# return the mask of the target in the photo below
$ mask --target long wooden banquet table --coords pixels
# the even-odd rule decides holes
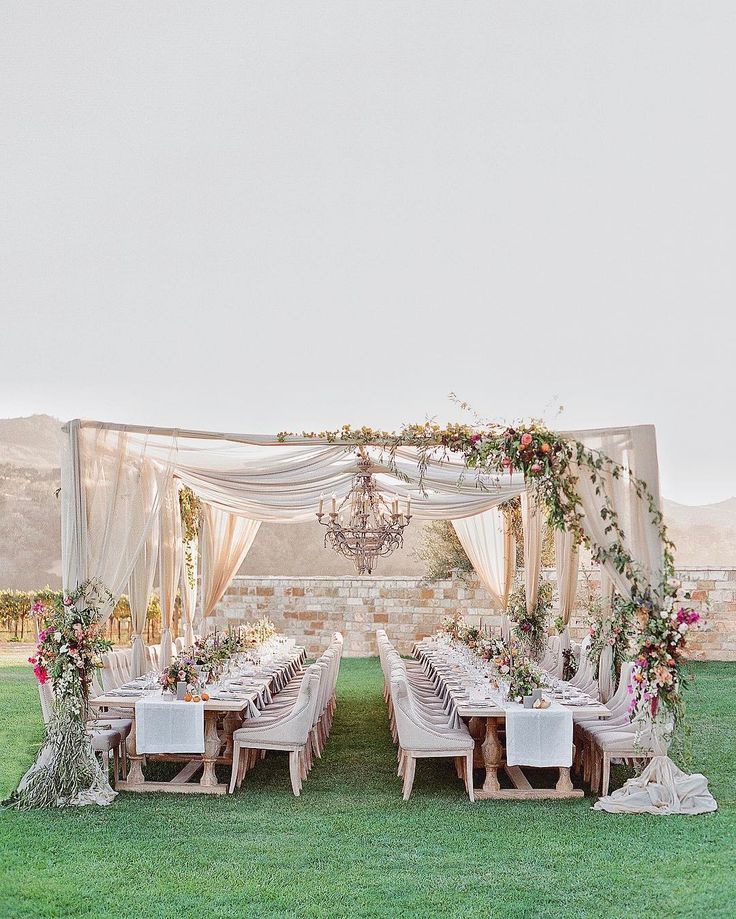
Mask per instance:
[[[238,693],[236,698],[211,698],[206,701],[187,703],[204,708],[204,754],[176,753],[144,754],[138,752],[136,745],[135,706],[137,701],[145,697],[164,698],[163,692],[157,689],[153,695],[142,690],[138,695],[116,695],[121,690],[133,693],[128,687],[136,685],[134,681],[115,691],[96,696],[89,702],[104,713],[108,709],[124,710],[133,721],[133,726],[126,742],[126,750],[130,765],[127,778],[116,783],[117,790],[137,792],[160,791],[166,792],[224,794],[228,792],[228,784],[218,782],[215,769],[217,764],[232,764],[233,734],[253,705],[259,709],[265,708],[265,699],[282,689],[306,660],[305,648],[294,648],[287,659],[274,662],[273,669],[256,668],[255,673],[248,674],[252,679],[261,683],[263,688],[252,688]],[[142,770],[148,760],[158,761],[183,762],[183,767],[170,781],[147,780]],[[198,782],[191,781],[200,768],[203,772]],[[222,734],[217,728],[221,719],[223,723]]]
[[[477,767],[485,767],[485,780],[482,788],[474,790],[475,797],[481,799],[537,799],[582,797],[585,790],[573,786],[569,767],[559,766],[559,778],[554,788],[534,788],[519,765],[509,766],[505,760],[505,749],[500,728],[505,726],[507,712],[500,699],[471,699],[466,691],[448,678],[448,663],[443,648],[429,638],[415,644],[412,653],[434,680],[447,704],[447,709],[467,723],[471,734],[476,741],[475,759]],[[572,715],[581,712],[595,715],[602,719],[610,717],[611,712],[605,705],[598,703],[578,705],[565,705]],[[504,770],[514,788],[502,788],[499,779],[499,770]],[[452,667],[455,674],[462,674],[464,668],[461,663],[453,660]]]

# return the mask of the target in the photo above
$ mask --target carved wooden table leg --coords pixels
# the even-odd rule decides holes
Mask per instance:
[[[144,760],[144,756],[137,753],[136,742],[136,721],[133,717],[131,730],[126,741],[126,748],[130,766],[126,781],[126,786],[143,784],[145,780],[142,770],[142,765]]]
[[[225,748],[223,752],[223,756],[231,760],[233,752],[233,732],[240,726],[241,720],[237,712],[227,712],[223,721],[224,730]]]
[[[475,742],[474,755],[474,768],[484,768],[484,762],[482,748],[482,744],[485,737],[485,728],[484,719],[479,717],[471,717],[468,724],[469,731]]]
[[[574,787],[570,775],[570,767],[559,767],[559,778],[555,788],[558,792],[571,793]]]
[[[205,749],[202,759],[203,763],[203,773],[199,783],[203,786],[216,786],[218,783],[215,771],[215,762],[219,754],[221,742],[217,729],[218,712],[214,711],[205,711],[204,715],[205,723],[204,727],[205,731],[204,745]]]
[[[497,719],[489,716],[486,720],[486,733],[482,748],[484,763],[486,771],[486,776],[483,788],[483,793],[492,794],[501,790],[497,772],[502,763],[502,756],[503,750],[498,738]]]

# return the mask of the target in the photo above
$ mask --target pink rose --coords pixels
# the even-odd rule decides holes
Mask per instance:
[[[542,471],[542,467],[540,464],[535,462],[530,468],[533,473],[537,473]]]
[[[63,600],[64,605],[67,606],[71,606],[73,602],[70,596],[65,596]]]
[[[529,446],[532,442],[532,435],[527,432],[521,435],[520,441],[521,445],[525,447]]]

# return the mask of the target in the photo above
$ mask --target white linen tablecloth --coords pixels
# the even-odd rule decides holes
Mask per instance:
[[[178,701],[174,698],[166,699],[160,695],[139,700],[135,703],[136,737],[136,749],[139,754],[150,753],[204,753],[204,705],[200,703]]]
[[[572,713],[553,702],[549,709],[526,709],[517,703],[510,703],[505,706],[506,716],[506,761],[509,766],[554,767],[570,767],[572,763],[573,720]]]

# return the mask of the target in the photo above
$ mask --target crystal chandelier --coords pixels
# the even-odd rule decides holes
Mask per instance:
[[[338,507],[336,496],[332,496],[331,512],[324,514],[324,497],[320,498],[319,509],[316,515],[319,523],[327,528],[324,541],[325,547],[330,546],[340,554],[353,560],[359,574],[371,574],[379,557],[384,557],[403,546],[403,530],[410,522],[411,498],[407,499],[406,513],[400,513],[398,496],[394,496],[390,505],[377,489],[371,462],[361,447],[357,470],[350,492]],[[349,513],[348,519],[343,525],[342,518],[343,509]]]

